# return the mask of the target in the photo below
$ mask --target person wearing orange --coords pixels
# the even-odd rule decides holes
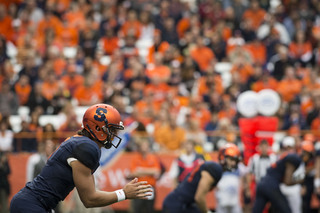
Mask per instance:
[[[185,129],[177,125],[176,119],[176,115],[171,115],[168,119],[167,121],[157,128],[154,132],[154,136],[155,142],[159,144],[160,146],[160,150],[167,151],[179,151],[183,142],[184,142],[186,137],[186,133]]]
[[[264,89],[269,89],[276,90],[278,85],[278,83],[276,79],[272,77],[269,73],[265,72],[259,77],[259,79],[251,85],[251,89],[256,92],[258,92]]]
[[[77,100],[80,106],[84,106],[91,105],[93,104],[101,101],[103,96],[102,91],[102,82],[98,80],[95,79],[94,74],[90,73],[85,77],[83,85],[78,86],[74,93],[74,96]]]
[[[299,30],[295,32],[295,38],[293,42],[290,43],[289,48],[289,52],[292,58],[303,62],[308,62],[310,59],[311,61],[312,53],[312,46],[311,42],[306,39],[305,31]]]
[[[250,4],[250,6],[244,13],[242,18],[245,19],[249,19],[249,21],[251,21],[253,26],[256,31],[260,25],[264,20],[266,13],[266,11],[260,7],[259,1],[255,0],[252,0]]]
[[[76,72],[76,65],[71,64],[67,66],[66,74],[63,76],[62,76],[61,80],[65,85],[71,93],[73,95],[76,90],[79,86],[83,84],[84,80],[84,77]]]
[[[154,213],[154,206],[156,197],[156,193],[155,189],[157,180],[160,175],[161,168],[160,166],[160,162],[156,155],[151,152],[150,148],[150,144],[148,140],[144,138],[141,138],[137,141],[138,149],[137,151],[131,160],[130,173],[126,178],[131,179],[136,176],[141,181],[146,181],[152,186],[153,190],[153,195],[149,196],[147,200],[139,200],[141,201],[133,200],[131,201],[133,213]]]
[[[168,81],[171,75],[171,71],[170,70],[167,66],[163,64],[163,58],[162,54],[158,53],[156,53],[154,59],[154,65],[150,65],[149,68],[146,69],[146,76],[150,79],[159,79],[163,82],[164,82]]]
[[[285,75],[283,79],[279,83],[277,90],[280,94],[282,97],[284,101],[289,102],[295,99],[296,96],[300,93],[302,86],[302,84],[300,80],[296,77],[294,68],[290,66],[288,66],[285,70]]]
[[[215,59],[215,56],[212,50],[204,45],[204,41],[202,37],[200,35],[197,39],[196,43],[196,47],[190,51],[191,56],[194,61],[199,65],[200,69],[202,72],[206,72],[211,62],[211,61]]]
[[[106,55],[112,55],[115,49],[119,48],[119,39],[118,37],[114,35],[114,30],[111,28],[107,28],[109,29],[106,29],[105,35],[99,40],[98,44],[98,48],[102,50]]]
[[[52,99],[58,91],[58,84],[59,84],[56,77],[55,73],[51,71],[51,72],[48,73],[45,80],[42,85],[43,90],[42,91],[43,96],[48,100],[51,101]]]
[[[12,22],[12,18],[8,15],[7,14],[6,9],[4,5],[0,5],[0,34],[4,36],[7,40],[13,40],[13,33]]]
[[[19,80],[14,86],[15,91],[18,96],[20,105],[25,105],[28,101],[29,96],[31,92],[32,88],[29,82],[29,77],[26,75],[22,75]]]
[[[141,33],[141,24],[137,17],[137,15],[136,11],[132,10],[131,9],[128,13],[128,17],[126,22],[122,25],[121,32],[123,35],[125,37],[129,35],[133,35],[135,38],[139,38]]]
[[[150,47],[149,48],[147,58],[147,62],[150,64],[154,63],[155,52],[156,53],[161,53],[162,55],[168,50],[170,46],[168,42],[166,41],[162,41],[161,35],[161,31],[159,30],[155,30],[153,40],[154,44]]]

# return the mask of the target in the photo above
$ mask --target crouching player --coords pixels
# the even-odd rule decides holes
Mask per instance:
[[[163,205],[163,213],[205,213],[210,212],[207,207],[206,202],[206,197],[207,193],[211,191],[218,183],[222,175],[223,171],[223,165],[212,161],[205,161],[196,167],[193,171],[189,173],[183,181],[178,185],[176,189],[169,194],[165,199]],[[238,153],[239,149],[234,145],[227,145],[220,151],[219,155],[224,155],[224,157],[229,153]],[[232,164],[236,165],[236,161]],[[231,158],[230,161],[234,161]]]

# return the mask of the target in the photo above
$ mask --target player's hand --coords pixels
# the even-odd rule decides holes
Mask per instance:
[[[137,178],[134,178],[134,179],[124,186],[123,190],[124,190],[126,197],[126,199],[145,199],[149,198],[147,197],[152,195],[152,189],[151,185],[148,184],[147,181],[140,181],[139,183]]]

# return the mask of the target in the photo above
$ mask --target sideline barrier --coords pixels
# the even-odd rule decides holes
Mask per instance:
[[[133,153],[122,152],[117,156],[108,164],[101,168],[106,181],[102,190],[113,191],[123,187],[127,181],[125,177],[129,172],[129,164],[133,155]],[[31,154],[29,153],[21,153],[15,154],[13,153],[8,156],[11,169],[11,174],[9,178],[11,185],[11,194],[9,200],[11,200],[12,196],[20,190],[25,185],[26,177],[26,164],[28,159]],[[167,172],[170,168],[172,162],[177,155],[171,154],[158,154],[158,155],[165,166],[166,167],[166,171],[161,178],[157,181],[156,194],[157,192],[155,206],[156,210],[161,210],[163,200],[168,193],[173,189],[171,180],[168,176]],[[118,203],[113,204],[112,207],[115,210],[125,210],[129,209],[130,205],[130,201],[126,200]],[[214,193],[212,192],[207,195],[207,203],[210,208],[214,209],[216,201],[214,197]],[[315,208],[319,207],[319,202],[314,195],[312,202],[312,207]],[[214,152],[209,154],[214,162],[217,158],[217,154],[218,153]],[[67,206],[71,206],[67,203],[71,203],[71,196],[68,196],[65,201]]]

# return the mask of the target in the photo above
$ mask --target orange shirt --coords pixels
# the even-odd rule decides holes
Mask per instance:
[[[190,26],[190,22],[189,18],[182,18],[177,24],[176,30],[178,34],[179,38],[182,38],[186,30],[188,30]]]
[[[191,50],[191,57],[192,57],[194,61],[196,61],[202,71],[206,71],[208,67],[210,65],[211,59],[212,61],[215,57],[215,56],[213,52],[210,48],[206,47],[202,47],[200,48],[198,47]]]
[[[264,65],[266,61],[266,46],[259,42],[259,44],[251,43],[247,45],[246,44],[246,49],[250,52],[253,58],[255,63],[262,65]]]
[[[200,96],[200,97],[209,93],[210,91],[210,89],[207,83],[207,77],[205,76],[201,76],[199,80],[198,96]],[[214,77],[214,81],[213,79],[212,85],[214,85],[214,91],[221,95],[223,94],[224,90],[223,83],[221,78],[222,77],[217,75],[215,76]]]
[[[79,104],[79,105],[83,106],[90,105],[96,103],[98,103],[102,101],[103,94],[102,93],[102,87],[96,86],[99,84],[93,84],[92,86],[88,87],[81,85],[76,89],[74,93],[74,97],[78,100]]]
[[[12,18],[10,16],[6,16],[1,20],[0,21],[0,34],[4,36],[6,39],[12,41],[13,39],[13,33],[12,22]]]
[[[21,86],[19,82],[17,83],[16,83],[14,87],[15,87],[15,91],[18,96],[20,104],[21,105],[25,105],[28,101],[28,99],[32,89],[31,85],[27,84],[29,85]]]
[[[61,26],[61,22],[56,16],[52,15],[48,18],[49,19],[44,18],[40,21],[39,21],[37,30],[38,32],[37,36],[43,36],[45,35],[45,31],[49,28],[52,28],[56,34]]]
[[[58,91],[58,82],[56,81],[53,83],[45,81],[44,81],[42,85],[42,93],[45,98],[50,101]]]
[[[168,81],[171,76],[171,71],[167,66],[163,65],[155,67],[146,70],[146,76],[151,79],[155,78],[157,79],[161,79],[163,81]]]
[[[165,41],[161,42],[161,43],[157,49],[157,51],[155,45],[151,46],[149,49],[147,59],[148,63],[154,63],[154,56],[155,52],[159,52],[163,54],[164,54],[164,53],[170,46],[170,44],[168,42]]]
[[[53,69],[55,73],[57,76],[61,76],[63,74],[65,67],[66,69],[67,63],[64,58],[60,57],[62,58],[58,58],[53,61]]]
[[[155,129],[155,135],[154,133],[155,141],[170,150],[176,150],[180,149],[182,144],[185,140],[186,132],[183,128],[177,127],[173,129],[173,128],[168,125],[164,125],[166,126],[162,126],[157,129]]]
[[[131,159],[131,164],[130,168],[131,172],[134,172],[140,169],[152,169],[160,172],[161,168],[160,167],[160,163],[157,157],[153,154],[148,154],[144,157],[139,153],[135,153]],[[157,178],[153,176],[144,176],[140,177],[139,176],[139,181],[147,181],[151,186],[155,187]]]
[[[230,71],[233,75],[233,73],[238,73],[240,77],[240,81],[241,83],[245,83],[247,82],[249,77],[254,73],[254,71],[253,67],[249,64],[246,64],[241,66],[235,65],[233,66]]]
[[[243,15],[243,19],[249,19],[252,23],[252,25],[254,29],[258,29],[258,28],[260,25],[264,20],[264,18],[266,14],[265,10],[261,9],[257,10],[259,11],[254,11],[250,9],[249,9],[245,11]]]
[[[112,55],[114,50],[119,48],[119,41],[118,37],[106,38],[108,37],[102,37],[104,38],[100,38],[102,39],[100,40],[105,54],[110,55]]]
[[[63,26],[59,28],[57,34],[58,37],[62,42],[65,46],[76,46],[78,45],[79,37],[78,31],[76,27],[70,26]]]
[[[276,90],[278,85],[278,84],[277,80],[272,77],[267,77],[269,78],[265,81],[261,80],[259,80],[252,84],[251,89],[256,92],[258,92],[264,89],[269,89]]]
[[[61,80],[68,89],[73,96],[75,91],[79,86],[81,86],[82,85],[84,81],[84,77],[80,75],[77,74],[73,77],[68,76],[70,75],[66,75],[61,78]]]
[[[141,33],[141,23],[139,21],[135,21],[131,22],[127,21],[122,25],[121,32],[122,32],[124,36],[130,35],[134,35],[137,38],[139,38]]]
[[[289,45],[289,51],[292,57],[295,58],[299,58],[303,55],[309,52],[311,55],[312,51],[312,46],[310,42],[307,42],[300,44],[293,42]]]
[[[282,97],[284,101],[289,102],[293,100],[297,94],[301,91],[302,85],[301,81],[296,79],[294,80],[289,80],[283,79],[285,80],[280,81],[277,89],[279,93]]]

